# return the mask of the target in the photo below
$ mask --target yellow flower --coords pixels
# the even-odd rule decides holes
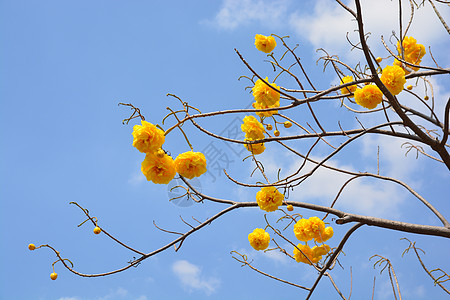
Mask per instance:
[[[257,203],[260,208],[261,209],[265,211],[270,212],[277,210],[280,205],[282,205],[282,202],[284,198],[284,195],[279,192],[275,187],[264,187],[259,191],[257,192],[256,197]]]
[[[380,79],[383,83],[393,95],[398,95],[403,89],[405,82],[406,84],[405,74],[404,70],[400,67],[396,65],[392,66],[387,66],[383,69],[382,74],[380,77]]]
[[[175,167],[176,171],[182,176],[191,179],[195,177],[198,177],[207,171],[206,166],[206,159],[203,153],[197,152],[189,151],[178,155],[175,161]]]
[[[322,259],[322,255],[324,255],[328,253],[330,249],[331,248],[327,245],[323,245],[321,246],[315,246],[311,249],[312,251],[312,257],[311,259],[313,263],[316,263]]]
[[[264,152],[265,151],[265,147],[264,143],[257,143],[255,144],[245,144],[245,148],[249,151],[253,153],[254,155],[258,155]],[[245,141],[252,141],[252,139],[245,139]]]
[[[375,108],[376,106],[382,102],[382,97],[383,95],[380,89],[375,85],[366,85],[361,89],[357,89],[354,94],[356,103],[366,108],[371,109]]]
[[[274,106],[280,99],[280,93],[276,91],[276,89],[280,90],[280,87],[278,86],[274,83],[269,83],[268,78],[266,76],[265,81],[275,88],[275,90],[270,87],[260,79],[257,80],[252,90],[255,101],[261,105],[263,107],[267,108],[271,106]]]
[[[323,232],[321,232],[319,236],[315,237],[315,241],[321,243],[322,243],[328,240],[333,236],[334,232],[333,228],[331,227],[326,227]]]
[[[280,101],[277,101],[274,105],[270,106],[264,106],[257,102],[255,102],[251,105],[256,109],[261,109],[276,108],[280,106]],[[256,116],[257,115],[261,117],[269,117],[273,115],[278,113],[278,111],[276,110],[271,110],[273,111],[260,112],[256,112]]]
[[[294,252],[293,250],[294,257],[297,262],[302,262],[310,265],[311,264],[307,257],[308,257],[311,261],[313,257],[313,253],[312,250],[308,245],[298,244],[297,247],[294,247]],[[297,249],[299,249],[303,252],[301,252]]]
[[[173,179],[176,174],[175,164],[173,160],[169,155],[165,154],[160,156],[154,153],[147,153],[145,158],[141,165],[141,170],[146,177],[148,181],[151,181],[157,184],[167,184]]]
[[[421,44],[417,44],[417,42],[415,38],[411,37],[404,37],[402,45],[403,45],[405,58],[406,61],[416,64],[416,62],[421,60],[426,53],[425,47]],[[400,57],[401,55],[401,49],[399,41],[397,43],[397,48],[399,55]]]
[[[322,259],[322,255],[326,254],[330,251],[330,247],[327,245],[318,246],[314,246],[312,249],[307,245],[298,244],[296,248],[294,248],[294,257],[297,262],[302,262],[307,264],[311,264],[310,260],[312,263],[316,263],[320,261]],[[299,248],[303,253],[300,252],[297,248]],[[308,256],[309,260],[306,258]]]
[[[165,140],[164,131],[163,131],[152,124],[143,120],[141,120],[142,125],[135,125],[132,132],[133,138],[133,146],[137,148],[140,152],[145,153],[153,152],[159,149],[163,144]]]
[[[325,245],[318,246],[314,246],[312,249],[313,256],[316,257],[321,256],[326,254],[330,251],[330,247],[329,246],[324,244]]]
[[[270,36],[265,36],[260,34],[256,34],[255,37],[255,45],[257,49],[263,52],[268,53],[272,52],[273,50],[276,46],[276,41],[274,37]]]
[[[417,40],[412,37],[405,37],[402,44],[404,49],[404,60],[409,63],[417,65],[421,64],[421,60],[426,53],[425,47],[421,44],[417,44]],[[411,73],[403,67],[401,62],[395,59],[394,64],[402,68],[405,71],[405,75]],[[400,57],[402,57],[401,47],[399,42],[397,42],[397,49]],[[416,71],[420,68],[418,67],[413,67],[407,66],[407,67]]]
[[[264,250],[268,247],[270,240],[270,235],[265,230],[260,228],[256,228],[253,232],[248,235],[248,239],[250,243],[251,246],[256,250]]]
[[[301,218],[294,226],[294,233],[297,238],[301,241],[307,242],[308,241],[317,238],[319,238],[324,235],[325,225],[321,219],[317,217],[311,217],[308,219]]]
[[[243,120],[244,124],[241,125],[241,127],[242,131],[246,133],[245,137],[251,140],[254,140],[263,139],[265,131],[264,127],[255,117],[251,116],[245,116]]]
[[[341,94],[346,94],[353,93],[356,91],[357,87],[357,85],[353,85],[349,86],[346,87],[342,88],[341,89]],[[342,84],[343,84],[354,81],[353,76],[346,76],[342,78],[341,83]],[[351,95],[347,97],[353,97],[355,96]]]

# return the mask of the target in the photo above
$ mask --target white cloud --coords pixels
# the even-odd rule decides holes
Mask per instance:
[[[324,0],[317,0],[313,9],[308,9],[301,12],[297,11],[291,14],[290,19],[290,25],[296,32],[300,36],[305,38],[311,42],[315,48],[324,48],[334,53],[343,53],[342,49],[351,48],[346,39],[347,31],[351,40],[356,43],[358,42],[357,24],[352,15],[351,15],[336,3]],[[369,43],[377,56],[386,56],[388,55],[381,43],[380,38],[382,34],[389,46],[389,41],[392,31],[395,31],[398,37],[399,30],[398,13],[398,2],[385,0],[379,1],[363,0],[361,5],[363,10],[364,28],[366,33],[371,32]],[[415,37],[419,43],[426,45],[431,45],[434,43],[445,42],[442,37],[447,35],[442,25],[436,16],[430,5],[426,2],[425,6],[415,11],[414,20],[407,34]],[[403,31],[406,27],[410,16],[410,8],[409,1],[404,0],[402,5],[403,15]],[[449,10],[441,10],[444,19],[448,19],[450,16]],[[360,57],[356,56],[357,51],[348,52],[344,51],[350,56],[358,60]],[[348,6],[355,10],[354,1],[344,1],[350,4]]]
[[[132,176],[128,179],[128,183],[134,186],[138,185],[145,181],[145,176],[140,172],[135,172],[135,173],[131,175]]]
[[[273,251],[269,251],[264,253],[265,257],[277,263],[284,264],[285,264],[292,260],[290,260],[287,255],[279,251],[275,250]],[[286,245],[284,248],[286,249],[290,249],[289,246]]]
[[[351,48],[346,39],[347,31],[351,40],[355,43],[359,41],[356,22],[352,15],[335,2],[326,0],[320,0],[300,3],[289,0],[224,0],[218,12],[213,19],[202,22],[226,30],[233,30],[245,25],[254,24],[272,30],[288,31],[293,30],[297,35],[306,39],[316,48],[324,48],[333,53],[339,54],[346,53],[346,59],[351,58],[357,62],[363,57],[360,51],[346,51]],[[398,13],[398,2],[389,0],[361,0],[362,4],[365,32],[371,32],[369,43],[377,56],[388,56],[381,43],[380,38],[382,34],[389,46],[389,39],[393,30],[398,36],[399,30]],[[439,51],[439,44],[447,43],[446,39],[447,33],[435,14],[431,6],[426,2],[424,6],[415,9],[414,20],[407,34],[415,37],[419,43],[426,45],[435,45],[434,52]],[[403,18],[403,30],[405,30],[411,15],[409,1],[402,0]],[[441,9],[440,12],[444,20],[450,19],[450,10]],[[354,1],[344,1],[350,7],[356,11]],[[447,59],[445,55],[442,59]]]
[[[262,25],[266,25],[272,27],[277,27],[281,25],[284,17],[287,13],[287,9],[291,0],[276,0],[272,1],[254,0],[224,0],[219,11],[213,20],[205,22],[226,30],[233,30],[241,26],[256,22]]]
[[[128,291],[125,289],[120,287],[112,291],[108,294],[102,297],[98,298],[98,300],[102,300],[115,299],[126,297],[128,295]]]
[[[398,217],[399,213],[399,206],[405,198],[406,193],[399,188],[396,184],[376,179],[360,178],[354,180],[346,186],[335,207],[350,213],[355,213],[388,218]],[[289,200],[294,201],[298,201],[328,206],[329,207],[343,185],[351,176],[322,167],[320,167],[315,173],[289,193]],[[295,156],[281,149],[270,149],[274,151],[268,152],[262,161],[267,174],[278,174],[278,169],[282,168],[280,178],[295,173],[303,163],[303,159]],[[357,173],[366,169],[356,170],[353,165],[332,159],[326,162],[326,165],[346,170]],[[316,165],[312,163],[306,163],[299,176],[307,173]],[[373,167],[368,167],[369,172],[376,173],[376,146],[374,146],[375,159],[372,163]],[[356,163],[361,163],[358,168],[366,168],[364,160]],[[315,156],[310,156],[314,161],[319,161],[323,158]],[[361,152],[364,152],[364,147],[361,145]],[[300,152],[306,153],[308,149],[304,150]],[[389,146],[395,147],[395,146],[388,143]],[[393,163],[398,161],[392,159]]]
[[[247,255],[248,259],[249,257],[249,261],[252,259],[267,259],[277,264],[280,264],[285,265],[290,262],[292,261],[287,255],[277,250],[270,251],[264,252],[266,251],[257,251],[252,248],[248,249],[242,248],[240,248],[237,252],[243,255]],[[284,249],[290,249],[293,247],[289,244],[281,245]],[[270,244],[274,247],[275,245]]]
[[[148,298],[144,295],[142,295],[135,300],[147,300]]]
[[[352,31],[356,24],[352,22],[348,13],[340,7],[329,1],[320,0],[315,3],[314,10],[310,9],[307,11],[292,13],[289,19],[289,23],[299,36],[306,38],[308,40],[317,48],[321,47],[327,49],[334,48],[341,48],[346,41],[345,38],[345,33]]]
[[[212,277],[206,278],[202,275],[202,270],[197,266],[185,260],[177,260],[172,266],[172,270],[175,274],[180,280],[183,286],[189,291],[198,290],[203,291],[206,295],[210,295],[216,291],[219,286],[220,282],[217,278]]]
[[[378,180],[361,178],[354,180],[346,186],[335,207],[353,213],[367,214],[372,216],[395,217],[398,213],[398,207],[404,198],[397,187],[390,183]],[[343,185],[350,177],[350,176],[327,169],[323,168],[319,168],[312,176],[290,193],[290,200],[308,202],[312,202],[323,205],[330,205]],[[328,161],[327,165],[355,172],[354,167],[333,161]],[[311,169],[312,164],[307,164],[305,172]],[[298,167],[301,163],[300,160],[294,165]],[[315,156],[314,160],[320,160]],[[289,171],[293,172],[296,167]]]
[[[427,291],[424,285],[416,285],[414,286],[405,286],[405,287],[401,289],[402,295],[404,297],[407,299],[413,299],[424,298],[428,298],[427,295]]]

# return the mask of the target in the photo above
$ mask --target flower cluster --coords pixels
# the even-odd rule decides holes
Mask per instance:
[[[273,88],[270,87],[260,79],[256,80],[254,87],[253,86],[252,91],[255,101],[262,107],[273,107],[278,102],[279,107],[280,93],[275,90],[280,90],[280,87],[273,83],[269,83],[268,77],[266,76],[265,81],[270,84]]]
[[[375,85],[366,85],[361,89],[357,89],[354,93],[354,95],[356,103],[366,108],[371,109],[375,108],[376,106],[382,102],[382,99],[383,95],[380,89]]]
[[[253,232],[248,235],[248,239],[250,243],[251,246],[256,250],[264,250],[268,247],[270,240],[270,235],[265,230],[260,228],[256,228]]]
[[[198,177],[203,174],[207,171],[206,166],[206,159],[203,153],[197,152],[189,151],[178,155],[175,160],[175,164],[176,172],[182,176],[191,179],[195,177]]]
[[[276,41],[274,37],[270,36],[265,36],[260,34],[256,34],[255,37],[255,45],[257,49],[265,53],[269,53],[273,51],[273,50],[276,46]]]
[[[340,90],[342,94],[346,94],[353,93],[356,91],[357,87],[357,85],[352,85],[350,86],[344,87]],[[343,84],[354,81],[353,76],[346,76],[342,78],[341,83],[342,84]],[[347,97],[349,97],[351,98],[355,96],[351,95]]]
[[[265,131],[264,127],[255,117],[251,116],[246,116],[243,120],[244,124],[241,125],[241,129],[245,134],[245,141],[253,141],[257,140],[264,139],[264,135]],[[246,149],[254,154],[254,155],[261,154],[265,149],[264,143],[260,143],[256,144],[245,144]]]
[[[330,247],[327,245],[315,246],[311,249],[308,245],[298,244],[296,248],[294,248],[294,257],[297,262],[302,262],[308,264],[315,263],[319,262],[322,258],[322,256],[326,254],[330,251]],[[301,251],[297,250],[300,249]]]
[[[246,138],[254,140],[263,139],[265,131],[264,127],[255,117],[251,116],[245,116],[243,120],[244,124],[241,125],[241,128],[244,133]]]
[[[405,61],[412,64],[419,65],[423,57],[426,53],[424,45],[418,44],[415,38],[411,37],[404,37],[402,44],[404,50],[403,55]],[[409,75],[410,71],[406,70],[400,61],[396,60],[395,59],[394,64],[404,69],[405,73]],[[400,44],[400,40],[397,43],[397,49],[400,57],[402,57],[402,50]],[[420,68],[418,67],[412,67],[413,70],[416,71]],[[408,68],[412,68],[409,65]]]
[[[141,170],[146,177],[148,181],[151,181],[157,184],[167,184],[173,179],[176,174],[174,159],[165,153],[161,154],[148,152],[145,158],[141,165]]]
[[[294,226],[294,233],[298,240],[306,242],[314,239],[317,242],[322,243],[330,239],[333,235],[333,227],[325,227],[324,222],[320,218],[316,217],[310,217],[308,220],[303,218],[296,222]]]
[[[277,210],[280,205],[282,205],[282,203],[284,199],[284,195],[279,192],[275,187],[271,186],[272,187],[265,187],[261,188],[261,190],[257,192],[256,197],[257,203],[260,208],[261,209],[267,212],[271,212]]]
[[[390,92],[394,95],[398,95],[403,89],[405,82],[406,84],[405,74],[404,70],[400,67],[396,65],[392,65],[394,66],[387,66],[383,69],[382,74],[380,77],[380,79]]]
[[[294,247],[294,257],[297,262],[302,262],[307,264],[316,263],[321,260],[323,255],[327,254],[330,250],[329,246],[324,244],[320,246],[315,246],[312,248],[309,247],[306,242],[313,240],[317,243],[323,243],[328,240],[332,237],[334,232],[332,227],[325,227],[324,222],[320,218],[316,217],[311,217],[308,219],[303,218],[296,222],[294,226],[294,233],[297,239],[301,241],[305,242],[305,245],[299,243],[295,249]]]
[[[271,85],[273,88],[270,87],[260,79],[256,81],[252,91],[255,101],[252,106],[256,109],[261,109],[276,108],[280,106],[280,93],[275,90],[280,90],[280,87],[274,83],[270,83],[267,76],[264,80]],[[269,117],[277,113],[277,111],[269,111],[267,112],[257,112],[256,114],[260,116]]]
[[[133,146],[137,148],[140,152],[145,153],[154,152],[161,148],[165,140],[164,131],[158,128],[154,125],[143,120],[141,122],[142,125],[135,125],[133,128]]]
[[[132,132],[133,138],[133,146],[137,148],[140,152],[146,153],[146,156],[141,165],[141,170],[147,180],[157,184],[167,184],[173,179],[177,172],[182,176],[191,179],[199,176],[206,172],[206,161],[205,157],[202,153],[190,151],[180,154],[175,160],[170,156],[161,148],[165,140],[165,132],[149,122],[142,120],[140,125],[135,125]]]

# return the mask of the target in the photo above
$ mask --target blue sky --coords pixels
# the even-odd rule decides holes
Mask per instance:
[[[56,263],[57,281],[49,280],[55,255],[46,249],[31,252],[26,248],[29,243],[52,245],[82,273],[99,273],[122,267],[134,256],[103,235],[95,236],[89,224],[77,227],[84,219],[81,211],[68,202],[76,201],[88,209],[111,234],[141,251],[150,252],[174,238],[155,229],[152,221],[169,230],[189,230],[178,218],[204,220],[222,209],[221,205],[208,203],[183,207],[169,203],[168,187],[147,182],[139,169],[144,156],[131,146],[133,121],[127,126],[120,122],[131,114],[128,108],[117,106],[119,102],[130,102],[139,107],[149,122],[159,123],[167,113],[166,107],[179,108],[177,101],[164,95],[172,92],[204,112],[246,107],[254,100],[245,88],[249,83],[237,77],[250,74],[232,49],[237,48],[257,70],[273,79],[273,74],[264,54],[253,47],[255,33],[289,35],[291,45],[300,44],[298,52],[316,85],[324,89],[339,83],[331,70],[323,74],[315,49],[322,46],[353,66],[361,56],[346,43],[345,32],[353,34],[354,25],[347,14],[329,1],[302,1],[301,5],[289,0],[153,1],[43,1],[0,0],[0,135],[2,142],[0,161],[0,265],[0,299],[84,300],[127,299],[286,299],[305,295],[302,291],[264,278],[233,260],[229,251],[247,253],[262,270],[309,286],[315,275],[306,265],[294,263],[281,255],[256,253],[248,244],[247,234],[255,228],[264,226],[263,212],[257,209],[243,209],[224,216],[187,240],[179,252],[167,251],[145,261],[138,267],[116,275],[91,279],[77,277]],[[344,269],[336,267],[333,274],[346,294],[349,290],[350,266],[353,274],[353,297],[366,300],[371,296],[373,277],[377,277],[375,299],[392,299],[386,274],[373,269],[369,256],[380,254],[392,259],[405,299],[443,299],[446,295],[434,286],[411,254],[400,256],[407,243],[398,239],[406,236],[427,252],[424,261],[431,268],[441,267],[448,272],[450,242],[442,238],[424,237],[363,226],[350,240],[340,261]],[[449,173],[446,168],[425,157],[405,156],[400,142],[372,136],[350,147],[330,163],[358,171],[376,171],[376,147],[380,145],[382,174],[402,179],[423,195],[448,218]],[[339,204],[339,208],[351,212],[439,226],[436,219],[405,191],[391,184],[362,180],[351,185]],[[418,11],[410,33],[425,45],[431,45],[434,57],[445,67],[450,64],[448,35],[426,6]],[[369,42],[378,56],[388,57],[378,41],[381,34],[387,39],[396,27],[395,3],[388,1],[365,2],[366,29],[372,32]],[[291,194],[291,199],[326,205],[331,202],[345,178],[325,172],[320,172]],[[241,161],[244,155],[240,148],[213,140],[190,126],[186,127],[195,151],[201,151],[213,143],[228,159],[228,171],[236,178],[250,182],[251,164]],[[204,192],[218,197],[253,201],[256,190],[239,188],[214,169],[196,181]],[[335,103],[327,102],[318,106],[319,115],[330,129],[336,128],[338,118],[347,127],[355,126],[355,118]],[[287,173],[299,159],[280,152],[274,145],[261,158],[274,179],[278,168]],[[216,134],[232,129],[237,120],[234,115],[205,120],[201,124]],[[439,114],[450,93],[447,75],[432,80]],[[179,132],[172,132],[164,143],[173,156],[189,149]],[[329,282],[324,279],[313,299],[338,299]],[[304,108],[287,114],[304,124],[311,119]],[[335,237],[329,242],[333,247],[351,226],[335,227]],[[368,125],[376,122],[375,117],[360,116]],[[330,150],[325,147],[313,155],[319,157]],[[296,134],[295,130],[282,129],[281,134]],[[308,211],[298,211],[308,217],[316,214]],[[442,12],[445,19],[450,20],[448,10]],[[433,64],[427,54],[423,63]],[[299,149],[305,149],[304,145],[291,143]],[[279,57],[283,51],[278,47],[275,52]]]

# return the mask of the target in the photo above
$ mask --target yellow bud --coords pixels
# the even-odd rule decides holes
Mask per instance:
[[[267,130],[269,131],[273,129],[272,125],[271,124],[267,124],[266,127]]]
[[[161,148],[157,150],[156,155],[161,158],[164,157],[165,152]]]
[[[277,130],[276,131],[275,129],[274,134],[277,138],[280,134],[281,133]]]
[[[426,96],[425,95],[424,100],[429,100],[429,98],[430,97]]]
[[[377,57],[376,60],[379,64],[383,59],[381,57]]]
[[[288,205],[287,208],[288,211],[293,211],[293,209],[294,209],[292,205]]]
[[[288,121],[284,122],[284,127],[286,128],[290,128],[292,125],[292,123]]]
[[[58,275],[56,275],[58,274],[54,272],[50,274],[50,278],[53,280],[56,280]]]
[[[29,244],[28,246],[29,250],[35,250],[36,248],[34,244]]]
[[[97,226],[96,226],[93,231],[95,235],[96,234],[100,234],[101,233],[101,229]]]
[[[408,90],[412,90],[413,86],[412,85],[408,85],[407,88]]]

